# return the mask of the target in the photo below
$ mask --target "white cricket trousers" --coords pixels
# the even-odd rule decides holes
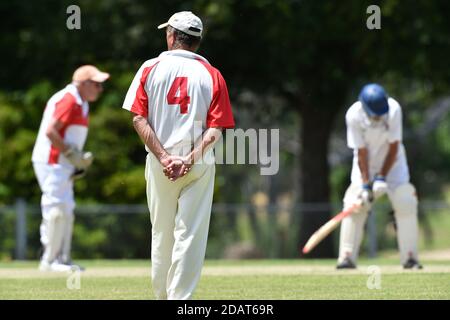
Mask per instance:
[[[33,163],[33,167],[42,193],[41,201],[42,221],[40,227],[40,240],[44,248],[44,252],[41,260],[50,264],[56,261],[63,263],[70,262],[70,257],[71,245],[74,217],[73,213],[75,206],[73,187],[73,180],[70,178],[73,172],[72,168],[63,166],[56,164],[52,165],[43,163]]]
[[[153,289],[157,299],[163,299],[180,300],[191,299],[200,277],[205,255],[214,188],[215,164],[200,163],[194,164],[190,172],[185,176],[174,181],[170,181],[164,174],[162,166],[153,154],[149,153],[147,157],[145,175],[147,183],[147,197],[152,227],[151,257],[152,263],[152,281]],[[209,157],[213,157],[212,151],[210,151]]]
[[[387,195],[393,207],[397,226],[397,240],[400,253],[400,260],[403,265],[410,258],[418,259],[418,201],[415,188],[412,184],[408,183],[398,185],[390,186],[389,185]],[[339,255],[338,261],[340,264],[347,256],[356,264],[358,256],[360,245],[362,241],[365,222],[368,216],[368,211],[356,212],[347,217],[343,220],[341,225]],[[344,208],[347,208],[354,204],[362,187],[352,183],[347,190],[344,199]]]

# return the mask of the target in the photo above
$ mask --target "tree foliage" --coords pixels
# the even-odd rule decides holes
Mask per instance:
[[[450,8],[450,2],[444,0],[428,1],[375,1],[382,13],[380,30],[368,30],[366,26],[367,8],[373,1],[248,0],[136,1],[131,0],[77,1],[40,0],[31,2],[15,1],[0,1],[1,26],[0,121],[0,204],[10,204],[19,196],[38,204],[40,193],[31,166],[31,153],[45,103],[52,94],[67,84],[75,67],[87,63],[95,64],[110,72],[112,76],[100,101],[92,104],[90,131],[86,148],[95,152],[96,160],[86,179],[77,183],[76,192],[79,201],[88,202],[127,203],[145,202],[145,182],[142,178],[145,152],[131,125],[131,116],[120,107],[132,77],[142,63],[165,50],[165,36],[155,27],[176,11],[191,10],[202,16],[205,26],[205,35],[199,52],[220,69],[228,83],[238,125],[244,129],[251,126],[280,127],[287,139],[300,141],[300,155],[281,150],[286,165],[301,164],[297,178],[285,167],[271,183],[280,187],[279,192],[289,190],[294,178],[300,186],[299,201],[316,203],[329,202],[332,190],[330,183],[330,138],[333,133],[342,134],[343,111],[355,100],[361,84],[371,81],[381,82],[405,108],[405,125],[412,130],[420,128],[426,109],[448,92],[450,79],[450,50],[449,23],[446,15]],[[417,179],[428,186],[422,190],[435,192],[445,181],[439,170],[447,172],[445,168],[449,154],[445,136],[448,132],[446,123],[422,138],[421,149],[411,144],[412,164],[427,174],[425,179],[419,174]],[[223,191],[216,190],[215,200],[233,202],[250,202],[249,195],[228,186],[246,180],[244,169],[235,167],[218,169],[218,185]],[[301,225],[300,242],[328,219],[331,213],[327,210],[313,214],[305,212]],[[81,30],[68,30],[66,7],[74,4],[81,8]],[[316,251],[319,256],[331,256],[332,242],[326,243]],[[332,187],[343,189],[347,178],[340,172],[338,178]],[[426,161],[419,156],[423,150],[436,155]],[[251,121],[246,118],[244,109],[252,114]],[[246,190],[257,190],[259,181]]]

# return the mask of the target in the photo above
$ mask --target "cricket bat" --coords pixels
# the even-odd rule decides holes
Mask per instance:
[[[303,254],[307,254],[314,248],[327,236],[335,229],[344,218],[350,215],[357,209],[361,207],[361,203],[357,203],[346,209],[341,212],[335,216],[321,227],[311,236],[302,250]]]

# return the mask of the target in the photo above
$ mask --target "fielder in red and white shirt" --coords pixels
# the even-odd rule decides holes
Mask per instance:
[[[61,123],[61,127],[55,130],[67,145],[72,144],[82,151],[88,134],[88,123],[89,105],[87,101],[83,101],[75,85],[69,84],[63,89],[51,97],[46,106],[36,142],[33,150],[32,159],[33,163],[58,164],[73,168],[73,164],[65,157],[62,151],[63,148],[58,148],[57,144],[52,142],[47,134],[50,124],[57,122]]]
[[[182,149],[183,146],[190,146],[201,137],[206,128],[229,128],[234,127],[234,121],[231,109],[226,83],[219,71],[215,68],[203,57],[193,52],[185,50],[176,49],[161,53],[159,57],[146,61],[138,71],[127,93],[123,107],[128,110],[147,119],[165,150]]]
[[[235,127],[226,83],[219,71],[215,68],[203,57],[195,53],[199,45],[203,27],[201,20],[190,12],[180,12],[173,15],[168,22],[158,27],[166,29],[166,36],[168,51],[162,53],[156,58],[146,61],[140,68],[131,84],[122,107],[134,113],[133,121],[134,127],[144,143],[148,152],[145,175],[147,183],[147,198],[152,222],[152,284],[157,299],[190,299],[199,280],[206,250],[207,239],[214,187],[215,166],[212,146],[220,139],[222,129]]]
[[[39,268],[43,271],[68,271],[73,267],[70,256],[75,204],[73,188],[73,180],[83,176],[87,168],[91,165],[93,158],[92,153],[82,151],[88,134],[88,128],[89,102],[96,101],[103,90],[102,83],[109,78],[109,74],[99,71],[95,66],[85,65],[75,71],[72,78],[73,82],[52,96],[46,106],[32,154],[33,167],[42,192],[41,205],[43,219],[40,228],[40,237],[44,250]]]

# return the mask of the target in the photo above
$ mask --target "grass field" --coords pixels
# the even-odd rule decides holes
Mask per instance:
[[[205,300],[225,299],[238,300],[256,299],[254,300],[353,299],[450,299],[450,261],[423,261],[425,269],[404,271],[395,259],[377,259],[375,260],[361,260],[358,270],[335,270],[335,260],[262,260],[242,261],[214,260],[206,261],[202,276],[194,298]],[[150,278],[150,262],[139,260],[105,260],[93,261],[79,261],[87,269],[81,273],[56,274],[39,272],[37,268],[38,262],[10,262],[0,263],[0,300],[9,299],[141,299],[148,300],[153,299]],[[373,264],[379,268],[379,275],[368,272]],[[379,290],[372,287],[379,278]]]

